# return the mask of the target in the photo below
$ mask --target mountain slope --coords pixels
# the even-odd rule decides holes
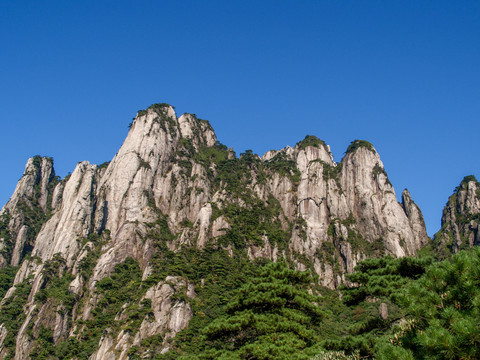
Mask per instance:
[[[60,180],[55,177],[51,159],[36,157],[28,161],[26,170],[11,199],[2,210],[0,266],[7,267],[21,265],[3,302],[4,307],[21,304],[23,308],[14,320],[5,321],[0,331],[1,356],[15,353],[15,359],[34,357],[51,344],[69,354],[84,354],[78,358],[104,359],[125,358],[133,346],[140,349],[147,340],[160,336],[158,352],[168,350],[168,339],[187,326],[194,315],[190,302],[197,297],[204,300],[202,290],[208,275],[246,265],[246,260],[287,258],[299,270],[311,269],[317,274],[319,284],[333,289],[340,285],[359,261],[368,257],[390,254],[396,257],[415,254],[428,240],[422,215],[407,191],[403,193],[403,205],[399,203],[376,150],[369,142],[357,140],[351,144],[341,162],[336,165],[328,146],[314,136],[308,136],[293,147],[268,152],[261,158],[249,151],[237,158],[232,150],[219,143],[209,123],[190,114],[178,116],[169,104],[156,104],[145,110],[139,111],[121,148],[110,163],[100,166],[79,162],[70,177]],[[192,270],[200,259],[210,266],[209,270]],[[224,280],[231,287],[243,279],[226,276]],[[214,269],[214,260],[223,265],[225,270]],[[206,285],[213,290],[214,280]]]

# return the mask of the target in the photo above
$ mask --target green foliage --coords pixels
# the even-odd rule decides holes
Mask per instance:
[[[358,149],[362,147],[363,147],[371,151],[375,151],[375,150],[372,144],[369,142],[365,140],[355,140],[351,142],[351,143],[348,147],[346,153],[347,154],[353,153]]]
[[[204,338],[204,343],[199,346],[202,350],[194,357],[188,355],[184,358],[215,359],[307,359],[313,356],[318,350],[316,346],[318,339],[316,329],[320,325],[324,314],[315,303],[319,299],[308,292],[308,287],[312,280],[309,274],[290,270],[282,263],[271,263],[260,270],[259,275],[240,288],[237,294],[227,305],[225,315],[215,320],[203,330]]]
[[[0,299],[4,299],[3,298],[8,290],[13,284],[13,283],[18,267],[8,266],[0,269]]]
[[[432,258],[419,259],[410,257],[394,258],[391,256],[386,256],[382,258],[375,258],[367,259],[359,263],[352,274],[347,275],[348,280],[355,285],[343,288],[343,301],[350,305],[358,304],[370,297],[374,297],[383,300],[389,300],[393,302],[397,302],[405,285],[423,275],[426,269],[432,262]]]
[[[312,135],[306,135],[306,137],[301,141],[296,144],[296,145],[300,150],[304,150],[307,146],[311,146],[319,148],[322,146],[326,149],[327,147],[326,143],[322,140]]]
[[[90,277],[97,261],[101,254],[101,249],[104,244],[110,239],[110,230],[105,230],[101,235],[94,233],[89,234],[87,238],[83,240],[82,245],[89,243],[92,245],[86,255],[79,261],[78,268],[80,274],[86,283]]]
[[[228,151],[227,147],[219,142],[217,144],[211,147],[204,146],[200,147],[199,151],[195,153],[193,159],[198,163],[203,165],[207,168],[209,168],[211,163],[218,164],[228,159]]]
[[[478,184],[478,182],[475,176],[473,175],[467,175],[469,176],[465,176],[463,180],[462,179],[461,184],[467,184],[472,181]]]
[[[3,239],[4,248],[0,251],[0,254],[4,256],[4,258],[9,258],[11,253],[13,249],[13,246],[12,235],[9,228],[9,223],[11,219],[11,216],[7,208],[6,210],[0,217],[0,238]]]
[[[338,188],[341,189],[340,178],[340,174],[342,169],[342,165],[341,163],[336,165],[337,166],[333,166],[323,161],[319,160],[322,164],[323,170],[323,178],[328,181],[330,179],[334,179],[336,183]]]
[[[110,163],[110,161],[107,161],[103,163],[99,165],[98,164],[98,168],[99,170],[103,169],[106,169]]]
[[[289,233],[282,229],[281,223],[278,219],[281,212],[281,206],[278,201],[274,197],[270,197],[266,204],[259,199],[252,199],[247,206],[242,206],[232,203],[226,205],[224,209],[220,210],[220,214],[224,215],[230,224],[230,228],[226,230],[225,234],[219,237],[218,242],[225,246],[232,245],[239,249],[243,249],[247,244],[259,245],[263,245],[263,237],[266,236],[272,244],[278,244],[280,249],[285,248]]]
[[[148,161],[144,161],[140,156],[141,155],[137,154],[139,162],[138,168],[140,168],[138,169],[144,168],[148,170],[149,169],[151,169],[150,163]]]
[[[138,266],[138,262],[131,258],[127,258],[124,262],[116,265],[114,271],[110,277],[105,277],[97,283],[96,291],[99,296],[99,300],[92,313],[92,317],[85,321],[78,321],[78,325],[80,329],[78,338],[69,338],[56,346],[56,352],[59,359],[68,359],[75,357],[78,359],[87,359],[95,351],[101,337],[107,329],[115,334],[121,329],[137,329],[145,316],[150,310],[143,304],[134,303],[147,290],[140,286],[141,282],[142,272]],[[126,315],[126,319],[122,321],[114,319],[123,310]],[[125,308],[122,307],[126,304]]]
[[[323,262],[333,265],[336,263],[336,257],[337,251],[334,244],[327,241],[324,241],[321,246],[320,249],[317,249],[316,256]]]
[[[372,175],[375,180],[378,176],[378,175],[383,174],[386,178],[386,184],[392,185],[389,179],[388,178],[387,172],[385,170],[379,163],[376,163],[373,169],[372,174]]]
[[[300,180],[300,172],[296,166],[296,162],[288,157],[288,156],[284,151],[280,151],[271,159],[265,163],[265,167],[270,170],[283,176],[289,177],[292,183],[297,184]]]
[[[396,259],[390,256],[377,259],[368,259],[359,263],[352,274],[346,275],[351,285],[342,287],[343,303],[349,306],[349,312],[339,307],[346,327],[342,330],[343,336],[331,336],[321,343],[327,349],[344,351],[348,353],[359,351],[362,357],[372,357],[374,347],[381,336],[391,334],[394,323],[406,315],[407,311],[403,306],[403,293],[405,286],[415,281],[425,273],[425,269],[432,263],[432,258],[420,259],[407,257]],[[381,318],[379,314],[379,303],[384,303],[388,310],[387,318]]]
[[[247,150],[247,152],[241,154],[240,158],[229,159],[219,162],[216,168],[216,175],[214,180],[214,184],[217,189],[223,188],[234,198],[238,198],[248,200],[252,198],[252,192],[247,186],[253,183],[254,176],[263,166],[261,161],[257,155]]]
[[[176,153],[177,156],[181,156],[190,158],[190,157],[194,156],[195,152],[195,149],[191,139],[184,138],[180,138],[178,143]]]
[[[215,319],[225,314],[225,306],[231,299],[231,293],[247,282],[258,270],[261,260],[254,262],[248,260],[246,256],[239,254],[231,257],[226,250],[210,247],[202,251],[194,249],[184,249],[177,253],[166,253],[164,257],[155,261],[153,275],[146,282],[153,285],[166,274],[180,276],[195,286],[196,297],[194,299],[182,298],[190,303],[194,316],[189,322],[189,326],[177,335],[170,346],[173,350],[161,358],[175,358],[181,353],[198,354],[204,341],[201,336],[201,330]]]
[[[117,265],[110,277],[106,277],[98,282],[95,290],[99,299],[89,319],[85,321],[81,320],[76,321],[77,330],[76,337],[70,337],[56,344],[49,358],[68,359],[88,359],[96,349],[102,335],[109,331],[115,337],[120,330],[135,331],[140,327],[141,322],[151,311],[151,300],[139,301],[147,289],[141,282],[142,272],[139,267],[137,261],[129,257],[124,262]],[[67,306],[67,312],[72,312],[67,301],[75,295],[68,293],[68,284],[74,277],[68,273],[60,278],[56,278],[43,290],[37,296],[59,299]],[[36,343],[48,348],[48,342],[37,337]],[[115,319],[121,312],[125,316],[120,319]],[[38,301],[44,301],[41,297]]]
[[[152,104],[148,109],[158,110],[163,112],[165,107],[169,107],[176,108],[171,105],[167,103],[154,103],[156,104]]]
[[[75,303],[76,299],[75,295],[69,291],[69,284],[73,281],[74,277],[71,273],[67,273],[62,276],[58,273],[65,267],[65,261],[57,255],[53,259],[45,263],[42,273],[44,275],[45,283],[44,287],[35,295],[35,300],[41,303],[45,303],[49,299],[54,299],[54,303],[57,305],[63,304],[66,308],[67,312],[71,312]]]
[[[170,105],[165,103],[160,103],[158,104],[154,104],[150,106],[147,110],[140,110],[137,112],[137,116],[143,116],[147,115],[149,109],[150,110],[154,111],[158,116],[154,118],[154,122],[158,123],[163,130],[169,132],[172,136],[176,136],[177,132],[177,128],[178,128],[176,120],[169,116],[167,116],[167,107],[170,107]]]
[[[23,212],[24,220],[25,224],[28,224],[27,238],[29,243],[32,243],[40,230],[42,225],[49,219],[49,215],[45,214],[41,207],[37,203],[33,202],[21,201],[17,205],[17,211]]]
[[[352,213],[351,212],[348,218],[341,220],[338,218],[333,219],[328,228],[328,235],[332,237],[337,248],[342,242],[346,242],[350,243],[352,250],[357,253],[361,253],[366,255],[369,257],[380,256],[384,255],[384,241],[380,238],[373,241],[367,241],[355,227],[356,221]],[[347,230],[347,237],[345,237],[343,233],[337,231],[335,225],[337,224],[342,224]]]
[[[175,235],[171,233],[168,223],[168,219],[166,215],[160,214],[155,222],[146,224],[149,229],[148,234],[147,232],[147,237],[151,238],[155,243],[158,249],[157,256],[162,256],[163,251],[167,250],[167,245],[166,247],[167,242],[171,241],[175,239]]]
[[[415,359],[480,359],[480,248],[475,248],[468,251],[463,251],[452,257],[451,261],[447,260],[429,267],[423,277],[410,285],[403,299],[409,311],[410,321],[402,326],[391,340],[392,345],[400,346],[409,351]],[[378,354],[383,354],[387,351],[394,351],[393,346],[385,346],[378,349]]]
[[[146,115],[149,109],[156,111],[158,113],[164,112],[165,111],[165,107],[169,107],[172,106],[166,103],[155,103],[157,104],[152,104],[150,107],[145,110],[140,110],[137,112],[137,116],[142,116]],[[172,107],[174,108],[173,105]]]
[[[55,354],[56,350],[54,345],[53,336],[53,332],[51,329],[41,326],[39,332],[38,336],[36,338],[36,345],[29,355],[35,359],[51,359],[53,354]]]
[[[28,279],[17,285],[13,294],[7,299],[3,303],[0,307],[0,324],[3,324],[7,330],[7,334],[3,343],[4,348],[7,349],[8,354],[13,358],[15,347],[15,338],[20,328],[26,317],[22,307],[26,304],[32,285],[28,282],[32,279]]]
[[[341,351],[320,351],[316,356],[311,359],[312,360],[360,360],[360,356],[358,351],[353,354],[349,355],[345,354],[345,352]]]

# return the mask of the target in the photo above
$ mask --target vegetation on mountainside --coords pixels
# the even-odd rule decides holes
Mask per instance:
[[[369,142],[365,140],[355,140],[351,142],[346,151],[346,154],[354,153],[358,149],[363,147],[371,151],[375,151],[375,150],[372,144]]]
[[[396,259],[390,256],[365,260],[359,263],[354,272],[346,277],[351,285],[342,287],[343,303],[351,309],[354,315],[348,328],[346,336],[339,339],[329,339],[324,342],[324,346],[330,349],[343,350],[348,352],[359,351],[362,357],[373,356],[374,345],[378,340],[379,335],[389,334],[392,330],[392,324],[404,317],[407,313],[401,302],[404,289],[411,283],[422,276],[433,259],[429,258],[419,259],[408,257]],[[384,307],[386,311],[383,318],[379,313],[380,306]]]
[[[13,250],[14,245],[12,240],[12,236],[11,232],[9,228],[9,224],[11,219],[11,216],[7,208],[4,213],[0,215],[0,239],[2,239],[3,245],[3,249],[0,250],[0,255],[4,257],[5,259],[9,259]]]
[[[8,290],[13,284],[13,283],[18,267],[8,266],[7,267],[0,269],[0,299],[2,299],[5,295]]]
[[[258,275],[242,286],[231,301],[226,305],[226,314],[216,319],[206,326],[202,332],[204,336],[200,351],[194,357],[188,356],[179,358],[191,359],[195,358],[206,359],[306,359],[316,354],[318,343],[318,328],[324,315],[318,306],[319,298],[309,293],[308,288],[312,282],[310,274],[291,270],[282,262],[268,264],[262,268]]]
[[[474,248],[467,251],[463,251],[454,256],[449,260],[434,264],[427,268],[425,275],[410,285],[403,293],[403,302],[408,314],[403,322],[397,325],[393,334],[376,345],[378,359],[480,359],[480,248]]]
[[[469,359],[478,358],[480,308],[477,303],[480,296],[480,249],[476,248],[456,255],[450,260],[435,264],[431,258],[391,258],[369,259],[360,263],[349,279],[353,285],[342,288],[343,301],[333,292],[318,288],[309,274],[291,270],[283,263],[255,264],[239,253],[232,258],[225,250],[211,248],[201,251],[189,248],[176,253],[166,252],[164,257],[157,259],[157,270],[145,281],[141,281],[141,272],[136,261],[129,259],[116,266],[112,275],[103,279],[97,286],[99,300],[90,319],[86,321],[76,320],[77,335],[53,343],[53,329],[46,324],[33,328],[30,336],[37,342],[31,354],[40,359],[87,359],[97,347],[101,336],[107,332],[114,337],[120,330],[129,331],[134,335],[143,319],[149,315],[149,304],[141,299],[147,289],[163,279],[166,274],[179,276],[195,286],[196,297],[192,299],[178,293],[173,301],[187,301],[195,314],[188,327],[170,341],[171,351],[160,355],[162,336],[148,338],[130,352],[130,359],[140,358],[149,350],[149,358],[164,359],[328,359]],[[31,288],[27,281],[18,285],[14,294],[3,304],[0,319],[8,331],[4,344],[7,349],[13,349],[14,336],[25,317],[22,307]],[[62,277],[51,277],[44,289],[38,295],[36,301],[45,304],[55,299],[57,305],[63,305],[67,316],[71,310],[68,306],[72,296],[68,291],[68,283],[72,278],[67,274]],[[45,268],[45,277],[56,267],[62,268],[59,258]],[[383,305],[388,313],[380,315],[379,309]]]
[[[327,146],[325,142],[315,136],[311,135],[306,135],[306,137],[295,145],[301,150],[303,150],[308,146],[318,147],[318,148],[322,146],[327,150]]]
[[[9,298],[4,300],[0,309],[0,324],[7,330],[3,344],[6,354],[6,359],[13,359],[15,352],[16,335],[20,329],[21,326],[26,317],[23,307],[26,302],[31,289],[31,285],[28,279],[19,284],[16,285],[13,293]]]
[[[163,112],[165,107],[169,107],[172,106],[166,103],[155,103],[157,104],[152,104],[151,106],[144,110],[138,110],[137,112],[137,116],[141,116],[146,115],[149,109],[150,109],[157,112]],[[172,107],[174,108],[173,105]]]

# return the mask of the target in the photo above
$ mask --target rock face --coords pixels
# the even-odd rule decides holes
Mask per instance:
[[[151,303],[152,313],[143,320],[137,333],[133,336],[127,332],[121,331],[114,340],[108,335],[101,338],[98,349],[90,358],[90,360],[117,359],[121,360],[129,358],[128,353],[132,346],[139,346],[143,340],[156,336],[161,334],[163,339],[161,343],[162,352],[168,351],[168,339],[173,337],[180,331],[187,327],[189,322],[193,315],[190,305],[184,301],[175,299],[174,296],[185,291],[188,298],[194,298],[195,294],[193,286],[178,278],[169,276],[163,281],[148,289],[142,300],[148,299]]]
[[[49,213],[54,209],[55,203],[59,195],[54,196],[55,188],[59,181],[55,176],[52,158],[36,156],[28,160],[23,176],[19,181],[11,198],[4,207],[0,210],[0,268],[9,265],[15,266],[19,265],[25,253],[31,251],[31,247],[34,245],[35,239],[41,225],[49,217]]]
[[[308,136],[294,147],[268,152],[261,158],[248,151],[237,159],[232,151],[219,143],[209,123],[187,113],[178,118],[173,108],[166,104],[157,104],[137,114],[123,145],[109,164],[99,166],[84,162],[78,163],[72,175],[62,180],[55,178],[52,159],[37,157],[30,159],[11,199],[1,211],[0,236],[0,266],[21,265],[14,281],[14,286],[6,295],[4,303],[15,301],[26,285],[31,290],[24,308],[26,317],[17,327],[0,324],[0,346],[10,328],[16,330],[16,359],[30,358],[38,349],[38,341],[25,330],[36,324],[37,334],[44,328],[51,329],[55,343],[71,338],[80,339],[87,330],[86,325],[100,305],[107,309],[108,277],[130,258],[138,263],[145,283],[153,277],[152,264],[161,252],[176,252],[186,248],[207,249],[215,247],[227,250],[233,256],[244,249],[250,259],[263,257],[275,260],[284,256],[302,270],[310,266],[317,271],[321,285],[334,288],[344,281],[344,274],[353,270],[357,262],[368,257],[389,254],[396,256],[414,255],[428,240],[422,213],[406,191],[402,194],[403,204],[399,204],[376,149],[366,141],[353,141],[340,164],[335,163],[329,147],[315,136]],[[174,301],[175,294],[183,291],[188,299],[194,298],[193,286],[187,279],[168,277],[145,290],[138,290],[139,297],[125,302],[123,309],[115,318],[121,323],[133,305],[142,318],[121,328],[106,328],[91,355],[91,359],[126,359],[130,349],[155,336],[163,336],[162,352],[167,350],[166,340],[187,326],[193,315],[188,301]],[[57,302],[39,304],[39,298],[49,298],[49,288],[62,286],[55,278],[65,279],[66,296],[73,299],[69,306],[59,307]],[[477,189],[473,183],[456,200],[470,209],[479,208]],[[151,313],[142,314],[143,300],[151,304]],[[471,243],[478,241],[478,220],[476,231]],[[39,315],[38,306],[51,317]]]
[[[407,215],[409,221],[416,240],[416,244],[419,244],[421,248],[426,245],[429,239],[426,230],[425,222],[423,216],[419,207],[414,203],[408,190],[406,188],[402,194],[402,205],[406,215]]]
[[[453,194],[449,199],[443,211],[441,225],[441,230],[435,236],[434,243],[440,247],[445,247],[455,253],[464,248],[468,248],[476,245],[480,245],[480,235],[479,231],[480,215],[480,184],[472,174],[464,178]]]

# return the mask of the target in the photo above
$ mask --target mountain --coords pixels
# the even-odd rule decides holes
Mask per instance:
[[[445,254],[456,253],[460,250],[470,248],[476,245],[480,245],[480,234],[479,230],[480,216],[480,184],[472,174],[464,178],[449,199],[442,213],[441,225],[441,229],[435,234],[432,245],[437,251]]]
[[[340,163],[335,163],[329,146],[314,136],[308,135],[293,147],[270,151],[261,157],[248,151],[237,157],[233,150],[220,143],[209,123],[189,113],[178,117],[169,104],[156,104],[138,113],[123,144],[111,162],[96,166],[86,161],[78,163],[72,174],[63,179],[54,176],[53,159],[39,156],[29,159],[12,197],[0,212],[0,263],[5,291],[0,318],[0,358],[28,359],[55,353],[56,358],[125,359],[137,352],[146,356],[169,351],[171,339],[183,329],[214,317],[218,307],[226,302],[221,293],[245,280],[241,277],[262,261],[286,259],[298,270],[312,270],[321,286],[334,290],[346,281],[345,274],[351,273],[358,262],[370,257],[415,255],[420,248],[430,244],[422,214],[406,189],[400,205],[380,158],[373,145],[363,140],[352,141]],[[442,218],[442,229],[435,237],[435,243],[448,244],[453,250],[479,243],[478,227],[480,208],[479,183],[467,177],[448,202]]]

